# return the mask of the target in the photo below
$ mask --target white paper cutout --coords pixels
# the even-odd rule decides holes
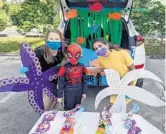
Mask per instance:
[[[95,108],[97,109],[98,106],[101,101],[106,97],[112,95],[120,95],[116,100],[114,105],[112,107],[112,111],[116,110],[114,109],[119,109],[118,107],[124,108],[124,109],[119,110],[122,112],[126,111],[125,108],[126,106],[123,106],[127,104],[121,101],[124,100],[125,96],[126,95],[145,104],[157,107],[163,106],[166,104],[157,97],[151,93],[141,88],[134,86],[127,86],[128,84],[129,83],[134,80],[140,78],[149,78],[160,82],[163,83],[161,79],[155,75],[153,73],[146,70],[134,70],[132,71],[131,71],[122,78],[122,80],[117,82],[118,83],[111,82],[113,83],[110,86],[110,87],[104,89],[97,94],[95,102]],[[112,75],[112,81],[118,80],[117,79],[117,72],[116,75],[114,70],[113,72],[112,69],[106,69],[105,71],[107,79],[108,81],[110,78],[107,78],[111,75],[110,74],[115,74],[115,77]],[[121,106],[118,106],[120,102],[121,102]],[[108,83],[111,84],[111,83],[109,83],[107,80],[107,84]],[[118,112],[120,111],[118,110],[117,110]],[[124,98],[121,98],[122,97]]]
[[[124,95],[120,93],[117,97],[113,106],[112,107],[111,106],[110,113],[121,113],[125,114],[126,112],[126,105],[125,96]]]
[[[146,104],[152,106],[158,107],[166,105],[165,104],[165,103],[157,97],[151,93],[141,88],[134,86],[127,86],[125,87],[113,88],[109,87],[100,91],[96,97],[95,104],[95,106],[96,110],[98,106],[101,101],[102,100],[106,97],[110,96],[111,95],[119,95],[125,97],[124,95],[126,95],[136,100]],[[115,104],[111,107],[115,107],[113,106],[116,105],[116,101],[120,98],[120,100],[124,100],[119,97],[118,97],[115,102]],[[127,104],[122,102],[121,102],[123,104]]]
[[[146,70],[135,70],[128,72],[121,80],[120,84],[121,86],[125,85],[125,86],[129,84],[131,82],[138,79],[143,78],[147,78],[155,80],[163,84],[162,80],[157,76],[151,72]]]
[[[118,72],[112,69],[105,69],[104,71],[106,75],[106,80],[108,85],[111,86],[116,86],[120,81],[120,76]],[[111,71],[110,72],[110,70],[111,70]]]

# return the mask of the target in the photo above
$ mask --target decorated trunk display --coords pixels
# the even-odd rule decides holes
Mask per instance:
[[[71,9],[65,16],[70,22],[71,36],[70,41],[79,43],[82,47],[92,48],[92,41],[97,38],[103,37],[108,40],[114,45],[117,44],[119,47],[121,43],[122,33],[122,24],[121,13],[121,9],[113,8],[103,8],[101,4],[99,3],[95,3],[92,5],[90,5],[89,9],[85,8],[81,8]],[[86,45],[89,44],[89,46]]]

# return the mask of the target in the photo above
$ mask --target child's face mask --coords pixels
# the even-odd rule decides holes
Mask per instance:
[[[59,50],[57,49],[61,48],[62,44],[60,41],[54,41],[48,40],[46,45],[49,46],[47,47],[53,50]]]
[[[99,48],[99,49],[95,51],[98,56],[106,56],[108,52],[108,49],[106,47],[103,47]]]

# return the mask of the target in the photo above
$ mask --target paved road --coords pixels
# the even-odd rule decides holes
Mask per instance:
[[[27,93],[25,92],[23,93],[0,93],[0,134],[27,134],[33,126],[39,117],[33,110],[29,104],[27,98]],[[141,103],[137,102],[140,106],[140,110],[139,114],[149,121],[151,123],[154,125],[163,132],[163,127],[165,122],[165,118],[164,115],[165,111],[164,107],[157,108],[151,107]],[[4,57],[0,57],[0,79],[5,78],[11,76],[17,76],[19,75],[18,71],[20,66],[20,61],[19,57],[12,57],[2,56]],[[147,64],[146,69],[151,71],[157,75],[164,81],[164,70],[164,60],[155,60],[147,59]],[[162,93],[163,89],[161,85],[151,80],[145,80],[144,83],[143,88],[153,93],[159,97],[162,97]],[[88,97],[83,104],[87,106],[87,111],[94,111],[94,106],[95,96],[101,89],[94,88],[90,88],[88,91]],[[100,105],[98,110],[101,110],[104,104],[108,103],[108,98],[105,98]]]

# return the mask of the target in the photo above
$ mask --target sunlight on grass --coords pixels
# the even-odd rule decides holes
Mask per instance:
[[[44,39],[39,37],[35,38],[29,37],[1,37],[0,40],[0,52],[11,52],[16,51],[20,49],[20,45],[24,42],[25,42],[29,43],[32,47],[33,49],[43,44],[44,44]]]
[[[147,40],[146,38],[145,43],[145,47],[146,55],[151,56],[151,55],[164,56],[165,54],[165,45],[161,45],[161,42],[159,40],[153,39],[149,39]]]

